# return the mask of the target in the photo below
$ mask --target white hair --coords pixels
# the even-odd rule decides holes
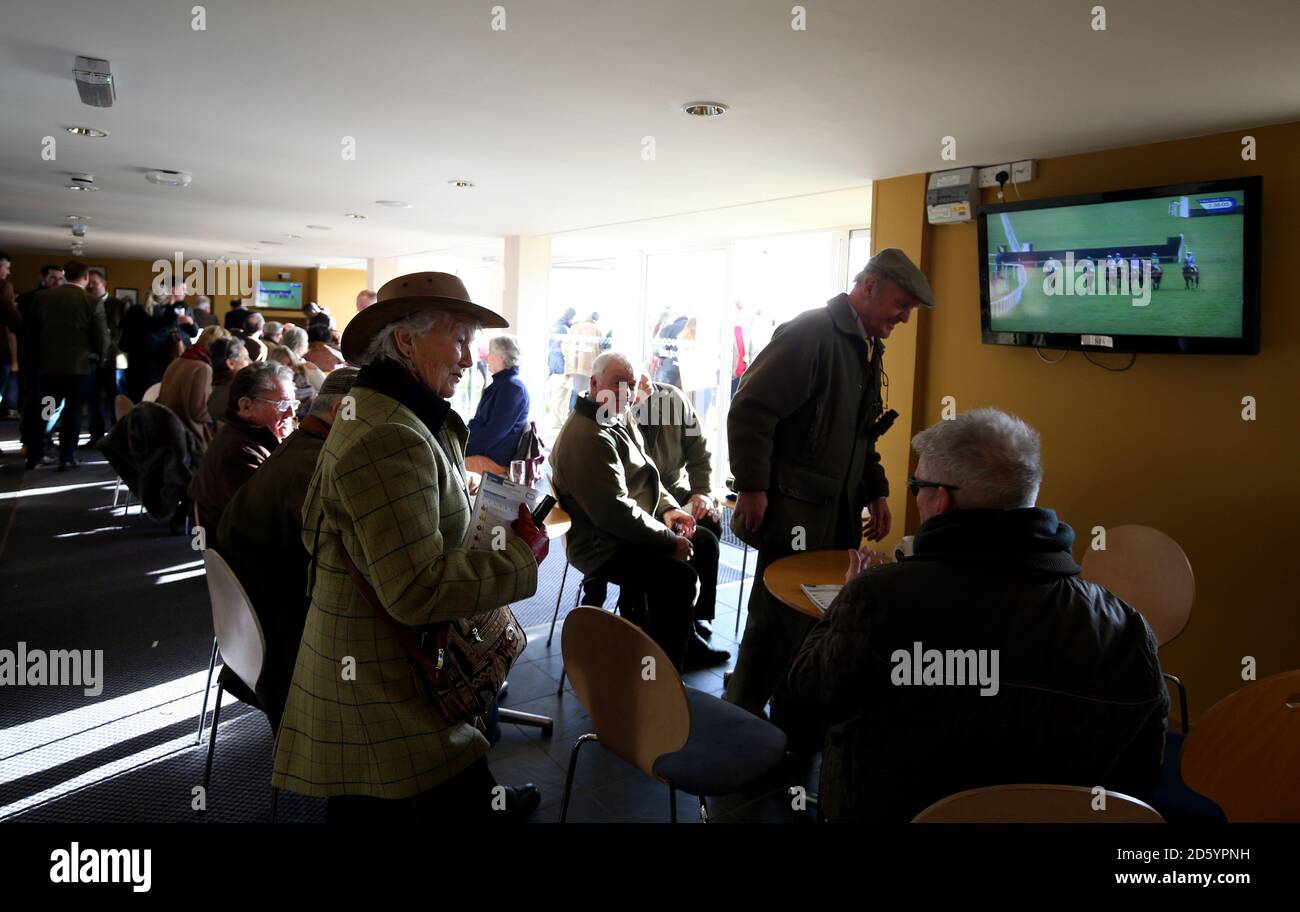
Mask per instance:
[[[399,319],[382,327],[371,340],[360,361],[363,366],[381,358],[387,358],[414,372],[416,367],[411,360],[400,352],[395,333],[400,329],[407,329],[413,337],[432,331],[445,335],[449,334],[459,325],[466,326],[471,335],[478,331],[480,324],[472,317],[448,311],[421,311]]]
[[[296,356],[300,358],[308,351],[309,342],[306,330],[296,325],[291,324],[284,327],[281,339],[281,344],[288,349]]]
[[[923,479],[958,487],[957,501],[962,508],[1014,509],[1034,506],[1041,483],[1042,471],[1039,434],[1020,419],[995,409],[985,408],[969,411],[950,420],[942,420],[917,434],[912,441],[913,448],[927,464],[927,473],[933,477]]]
[[[628,356],[620,352],[613,350],[600,353],[592,362],[592,376],[596,378],[603,383],[605,372],[609,367],[616,364],[627,367],[636,378],[638,372],[634,363]]]
[[[489,343],[489,352],[501,357],[506,368],[516,367],[520,359],[520,350],[514,335],[502,334],[492,338]]]

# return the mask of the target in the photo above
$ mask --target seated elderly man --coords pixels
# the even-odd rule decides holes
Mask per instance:
[[[661,484],[659,473],[645,451],[641,434],[629,413],[638,376],[626,356],[610,351],[595,358],[588,395],[580,397],[554,444],[550,458],[558,499],[574,520],[566,541],[569,562],[588,577],[593,575],[646,596],[649,604],[643,627],[676,665],[688,670],[719,664],[730,658],[728,652],[710,649],[691,627],[695,611],[712,618],[718,559],[718,539],[694,520]]]
[[[275,730],[279,728],[310,601],[307,589],[310,557],[302,540],[302,509],[320,451],[358,371],[343,367],[329,375],[297,430],[285,439],[235,493],[223,511],[214,545],[242,582],[258,616],[266,638],[268,654],[262,679],[258,683],[257,703],[265,710]],[[231,680],[227,686],[242,698],[242,686]]]
[[[651,380],[648,374],[642,372],[638,385],[636,406],[633,411],[647,451],[659,472],[662,484],[679,504],[695,518],[697,525],[719,538],[722,534],[719,511],[711,492],[711,456],[702,425],[689,397],[676,387]],[[695,631],[705,638],[712,636],[709,624],[713,619],[713,612],[696,606]],[[716,587],[716,577],[709,581],[702,580],[702,586]],[[701,599],[702,604],[713,605],[715,598]]]
[[[499,335],[490,339],[486,361],[493,380],[483,393],[475,414],[468,424],[469,438],[466,450],[466,467],[472,471],[506,473],[513,458],[521,436],[528,425],[530,402],[528,391],[519,377],[519,349],[514,336]]]
[[[958,791],[992,784],[1028,782],[1103,786],[1130,793],[1150,787],[1161,767],[1168,703],[1152,633],[1140,614],[1108,591],[1083,579],[1071,553],[1075,533],[1050,510],[1034,506],[1042,477],[1038,434],[1020,420],[994,409],[980,409],[934,425],[913,438],[919,461],[910,485],[922,522],[914,538],[913,555],[895,563],[872,567],[879,555],[850,552],[849,582],[805,640],[789,674],[789,686],[800,705],[830,724],[821,773],[821,808],[829,820],[906,821],[936,800]]]
[[[228,403],[224,419],[205,454],[199,471],[190,482],[189,495],[198,507],[200,524],[209,530],[217,529],[222,511],[235,493],[289,433],[297,401],[294,391],[292,372],[281,364],[271,362],[252,364],[240,370],[230,382]]]

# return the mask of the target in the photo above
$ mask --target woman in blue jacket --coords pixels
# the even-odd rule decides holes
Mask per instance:
[[[521,436],[528,423],[530,402],[528,392],[518,375],[519,347],[512,335],[498,335],[490,340],[487,363],[493,381],[483,392],[476,413],[468,425],[469,437],[466,452],[466,466],[470,471],[507,474]]]

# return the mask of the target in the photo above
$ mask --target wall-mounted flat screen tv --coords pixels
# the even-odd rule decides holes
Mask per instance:
[[[1259,270],[1261,177],[1244,178],[983,206],[978,215],[982,331],[984,343],[1064,349],[1156,353],[1254,354],[1259,351]]]
[[[260,281],[258,286],[257,305],[264,308],[300,310],[302,306],[302,283],[298,282],[276,281]]]

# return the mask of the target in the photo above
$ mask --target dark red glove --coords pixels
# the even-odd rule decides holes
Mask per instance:
[[[525,504],[521,504],[519,510],[519,516],[512,525],[513,530],[528,546],[533,553],[538,565],[542,563],[549,551],[549,541],[544,529],[540,529],[535,523],[530,512]]]

